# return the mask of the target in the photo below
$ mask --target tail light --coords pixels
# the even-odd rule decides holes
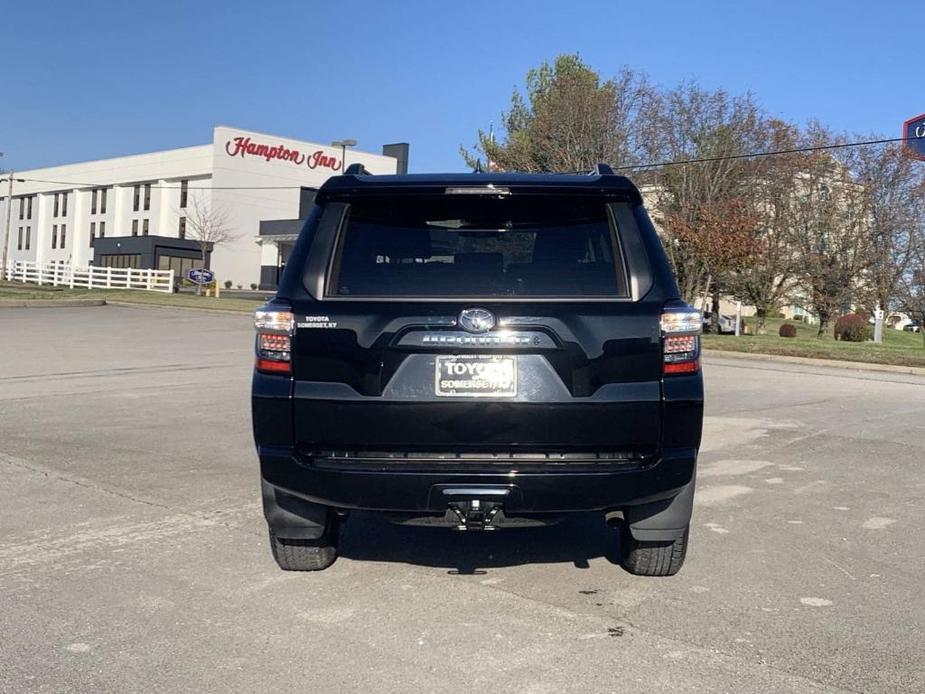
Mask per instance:
[[[691,374],[699,371],[700,337],[702,330],[702,315],[687,304],[667,305],[661,317],[661,328],[663,348],[663,375]]]
[[[255,312],[254,323],[257,334],[256,341],[256,359],[255,366],[256,370],[264,373],[285,374],[291,374],[291,341],[294,323],[292,312],[286,309],[280,310],[269,305]]]

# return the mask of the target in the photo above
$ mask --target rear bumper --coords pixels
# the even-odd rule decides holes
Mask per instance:
[[[693,449],[665,449],[654,464],[622,470],[616,465],[598,471],[568,471],[559,466],[552,470],[472,472],[456,467],[446,470],[352,470],[346,465],[340,468],[314,466],[311,460],[300,459],[289,448],[261,447],[259,452],[263,482],[279,492],[315,503],[338,508],[403,512],[444,512],[447,507],[447,489],[506,490],[504,505],[506,514],[572,512],[616,509],[673,498],[694,481],[697,451]]]

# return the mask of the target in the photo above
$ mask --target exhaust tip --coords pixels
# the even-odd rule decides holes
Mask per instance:
[[[605,522],[608,527],[615,528],[617,529],[623,526],[624,522],[624,516],[622,511],[612,511],[605,514]]]

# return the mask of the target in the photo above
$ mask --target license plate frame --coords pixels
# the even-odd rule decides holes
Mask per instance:
[[[434,390],[436,396],[450,398],[514,398],[517,394],[517,360],[515,356],[503,355],[439,355],[435,357],[434,368],[435,377]],[[456,364],[465,364],[461,370]],[[489,369],[483,366],[479,369],[479,365],[490,365]]]

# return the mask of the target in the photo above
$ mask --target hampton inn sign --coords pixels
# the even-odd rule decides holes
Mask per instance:
[[[276,159],[299,165],[305,164],[308,168],[313,169],[321,167],[336,171],[342,169],[342,161],[334,156],[327,155],[320,149],[310,153],[303,152],[298,149],[291,149],[282,144],[270,145],[252,140],[249,136],[239,136],[227,141],[225,145],[225,151],[230,156],[248,156],[261,157],[268,161]]]

